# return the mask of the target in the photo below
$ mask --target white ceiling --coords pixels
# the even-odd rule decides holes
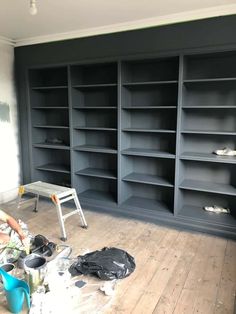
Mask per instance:
[[[29,15],[29,0],[0,0],[0,35],[2,40],[10,41],[18,46],[23,45],[65,39],[88,36],[98,34],[134,29],[179,22],[232,14],[236,14],[236,0],[130,0],[37,0],[38,14],[34,16]]]

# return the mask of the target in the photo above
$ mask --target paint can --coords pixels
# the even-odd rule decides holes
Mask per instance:
[[[29,254],[24,260],[24,269],[26,273],[27,280],[30,287],[30,290],[31,294],[36,291],[39,286],[43,285],[44,280],[47,270],[47,262],[45,257],[35,254]]]

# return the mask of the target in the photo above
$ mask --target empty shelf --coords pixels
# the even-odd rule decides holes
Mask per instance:
[[[98,152],[105,153],[116,154],[117,152],[117,150],[107,147],[91,145],[79,145],[81,146],[76,146],[75,145],[74,150],[83,151]]]
[[[60,106],[38,106],[36,107],[32,107],[32,109],[39,110],[59,110],[57,109],[61,110],[60,109],[64,110],[68,110],[69,108],[70,107]]]
[[[200,181],[196,180],[186,179],[187,180],[183,180],[179,187],[179,188],[189,190],[193,190],[198,191],[215,193],[219,194],[232,195],[236,195],[236,189],[234,186],[227,184],[216,183],[212,182]]]
[[[141,197],[132,196],[123,203],[122,202],[122,206],[127,207],[131,209],[140,208],[145,210],[149,210],[156,211],[160,212],[164,214],[168,214],[172,213],[172,212],[168,206],[164,203],[154,199],[150,199]]]
[[[111,179],[116,179],[116,177],[114,173],[114,171],[105,169],[95,168],[86,168],[76,172],[77,175],[80,175],[93,177],[97,177]]]
[[[124,181],[142,183],[154,185],[170,187],[173,187],[173,184],[164,178],[153,175],[149,175],[140,173],[134,173],[134,172],[126,176],[122,179]]]
[[[178,107],[176,106],[171,106],[165,105],[167,106],[123,106],[122,109],[133,110],[141,110],[145,109],[149,110],[162,109],[175,109]]]
[[[215,105],[185,105],[181,107],[184,109],[236,109],[236,106],[228,105],[223,105],[219,106]]]
[[[129,82],[123,83],[122,85],[126,87],[138,86],[153,85],[161,85],[176,84],[179,82],[176,80],[169,80],[165,81],[151,81]]]
[[[36,143],[38,144],[33,144],[33,147],[39,148],[60,149],[65,150],[69,150],[70,148],[69,146],[62,144],[57,144],[41,143]]]
[[[80,130],[97,131],[117,131],[117,129],[115,128],[97,127],[84,127],[76,126],[78,127],[75,127],[75,129]]]
[[[74,85],[71,87],[76,88],[86,89],[93,88],[98,88],[111,87],[115,87],[118,85],[115,83],[106,83],[102,84],[84,84]]]
[[[184,130],[182,131],[181,132],[181,133],[188,134],[198,134],[215,135],[234,135],[232,136],[236,135],[236,132],[226,131],[220,131],[204,130]]]
[[[104,110],[117,109],[117,107],[115,106],[74,106],[73,109],[86,110],[98,110],[96,109],[100,110],[100,109]]]
[[[175,157],[175,155],[167,152],[151,149],[144,149],[134,148],[130,148],[128,149],[122,150],[122,154],[125,155],[132,155],[139,156],[154,157],[165,158],[174,159]]]
[[[61,86],[57,85],[56,85],[54,86],[38,86],[32,87],[32,90],[44,90],[59,89],[65,89],[69,87],[65,85],[59,85]]]
[[[236,78],[234,77],[225,77],[223,78],[210,78],[198,79],[194,79],[184,80],[183,83],[202,83],[207,82],[205,83],[210,82],[223,82],[232,81],[236,81]]]
[[[47,164],[36,167],[37,170],[51,171],[53,172],[70,173],[69,166],[64,165],[60,164],[54,164],[48,163],[50,164]]]
[[[140,128],[123,128],[122,131],[129,132],[141,132],[146,133],[144,132],[149,133],[176,133],[176,131],[175,130],[163,129],[148,129],[144,128],[146,129]]]
[[[89,200],[87,201],[92,201],[96,203],[98,201],[108,203],[116,203],[116,201],[115,196],[111,193],[103,191],[89,189],[81,193],[79,193],[79,196],[80,200],[85,199]]]
[[[33,125],[33,127],[38,128],[46,128],[61,129],[69,129],[69,126],[63,126],[49,125]]]

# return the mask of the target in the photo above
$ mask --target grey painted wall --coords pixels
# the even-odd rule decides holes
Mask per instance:
[[[15,49],[17,77],[19,94],[19,101],[21,125],[21,135],[24,140],[22,150],[24,182],[29,182],[29,149],[26,139],[28,138],[27,121],[26,72],[27,67],[47,64],[70,63],[86,60],[109,58],[117,59],[132,56],[142,57],[162,53],[190,52],[196,50],[204,51],[213,50],[236,49],[236,39],[235,35],[236,23],[236,16],[222,17],[159,27],[118,33],[64,41],[29,46],[19,47]]]
[[[14,48],[8,44],[0,43],[0,146],[0,203],[8,201],[16,196],[18,185],[19,187],[20,173],[20,161],[19,154],[18,131],[19,131],[18,124],[17,108],[15,88],[14,71]]]

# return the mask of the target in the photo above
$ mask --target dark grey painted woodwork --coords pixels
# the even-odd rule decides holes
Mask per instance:
[[[236,18],[232,16],[162,27],[39,45],[16,48],[16,59],[21,125],[24,183],[33,180],[40,180],[73,187],[77,189],[82,203],[91,208],[151,220],[232,237],[236,237],[235,222],[235,158],[215,156],[213,150],[225,147],[235,148],[236,54],[236,42],[230,29],[236,25]],[[204,206],[216,205],[231,208],[231,213],[219,215],[210,214],[203,210]],[[29,138],[29,142],[22,139]]]

